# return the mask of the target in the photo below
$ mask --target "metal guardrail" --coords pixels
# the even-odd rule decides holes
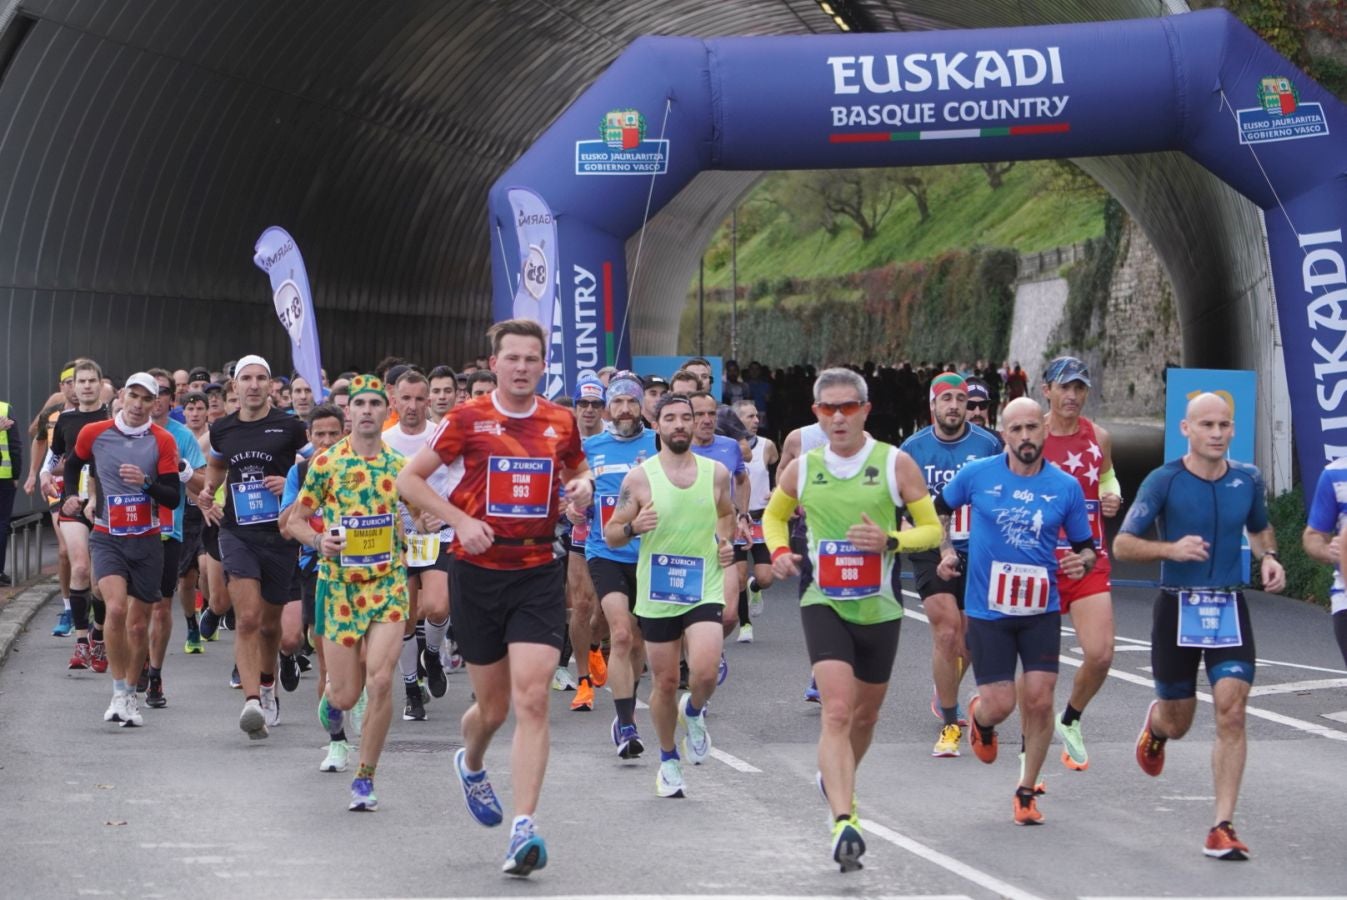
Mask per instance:
[[[4,571],[9,572],[15,584],[20,584],[30,580],[41,573],[43,568],[43,533],[45,513],[36,512],[11,520],[10,524],[9,551],[9,564]]]
[[[1062,246],[1035,253],[1020,254],[1017,280],[1028,280],[1054,273],[1063,266],[1084,259],[1086,251],[1086,242],[1079,242],[1075,244]]]

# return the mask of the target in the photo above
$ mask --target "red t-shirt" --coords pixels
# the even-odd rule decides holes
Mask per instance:
[[[487,552],[474,556],[467,554],[456,536],[453,546],[456,557],[483,567],[508,570],[535,567],[554,560],[553,543],[559,514],[558,491],[561,470],[579,468],[585,460],[575,421],[570,410],[538,397],[534,409],[526,414],[505,413],[494,403],[494,392],[455,406],[446,414],[430,443],[447,466],[461,457],[465,474],[449,494],[449,501],[470,516],[490,524],[498,540]]]

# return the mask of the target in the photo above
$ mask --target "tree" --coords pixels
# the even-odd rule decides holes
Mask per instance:
[[[882,222],[892,210],[897,198],[897,190],[892,175],[886,170],[872,169],[813,172],[804,182],[804,186],[816,199],[830,225],[840,218],[849,220],[855,224],[863,241],[869,241],[875,237]]]
[[[986,176],[989,186],[993,191],[1003,186],[1003,180],[1002,176],[1010,171],[1017,164],[1013,161],[1001,163],[993,162],[985,162],[979,164]]]
[[[919,214],[919,223],[924,224],[929,220],[930,214],[928,199],[929,184],[923,176],[912,170],[905,170],[899,176],[899,181],[903,188],[914,198]]]

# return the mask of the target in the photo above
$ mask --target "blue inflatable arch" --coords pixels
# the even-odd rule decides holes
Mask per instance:
[[[785,37],[683,38],[649,37],[636,40],[494,185],[488,199],[493,258],[493,314],[497,320],[523,314],[543,322],[552,335],[548,395],[567,388],[585,372],[628,361],[626,242],[702,170],[841,169],[1183,151],[1264,210],[1298,457],[1305,485],[1314,483],[1324,464],[1347,453],[1347,277],[1343,232],[1347,217],[1347,109],[1227,12],[1211,10],[1159,19],[1002,29]]]

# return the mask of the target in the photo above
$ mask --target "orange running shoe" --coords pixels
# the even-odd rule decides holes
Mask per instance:
[[[586,676],[580,678],[571,705],[571,711],[592,711],[594,702],[594,695],[590,677]]]
[[[981,729],[977,722],[975,713],[980,704],[980,696],[976,695],[970,701],[968,707],[969,731],[969,739],[970,745],[978,759],[987,764],[991,764],[996,760],[998,752],[998,739],[995,729],[991,730],[991,741],[984,741],[981,736]]]
[[[1019,825],[1035,825],[1042,824],[1044,818],[1036,805],[1036,796],[1033,792],[1026,794],[1017,791],[1014,800],[1014,824]]]
[[[606,684],[607,676],[607,665],[601,649],[590,649],[588,656],[591,683],[594,688],[601,688]]]
[[[1249,859],[1249,848],[1239,840],[1230,822],[1223,821],[1209,831],[1204,848],[1204,854],[1209,857],[1223,860],[1240,861]]]
[[[1165,759],[1165,744],[1168,739],[1155,737],[1151,731],[1151,714],[1159,699],[1152,701],[1148,708],[1145,720],[1136,742],[1136,759],[1142,771],[1153,777],[1158,776],[1163,770]]]

